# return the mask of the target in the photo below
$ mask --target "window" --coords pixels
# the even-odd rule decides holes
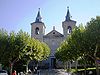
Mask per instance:
[[[40,28],[36,27],[35,32],[36,35],[40,34],[39,33],[39,29]]]
[[[71,26],[68,26],[68,30],[67,33],[70,34],[71,34],[72,30]]]
[[[55,34],[55,32],[52,33]]]

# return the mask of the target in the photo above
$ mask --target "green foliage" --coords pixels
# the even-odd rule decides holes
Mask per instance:
[[[75,28],[69,37],[69,38],[66,39],[66,42],[69,44],[65,44],[65,42],[59,47],[56,53],[56,56],[58,60],[59,58],[62,62],[62,57],[64,62],[65,59],[65,62],[67,57],[67,60],[75,60],[79,59],[77,60],[82,60],[81,62],[84,64],[93,64],[95,63],[97,71],[99,71],[98,68],[96,61],[98,58],[100,61],[100,16],[97,16],[96,19],[92,18],[90,22],[88,22],[85,28],[81,25],[80,26]],[[63,45],[64,43],[65,47],[63,47]],[[60,55],[62,56],[59,56]]]
[[[81,48],[83,44],[82,41],[83,43],[83,36],[84,28],[81,24],[79,27],[75,27],[75,28],[71,34],[72,35],[69,35],[66,39],[57,50],[56,54],[56,58],[62,61],[63,59],[63,61],[67,61],[70,60],[70,61],[78,59],[83,53],[81,52],[83,52]]]
[[[48,46],[46,44],[34,39],[34,38],[31,39],[30,40],[29,38],[28,43],[25,48],[24,53],[24,58],[27,58],[29,60],[34,60],[41,61],[45,59],[49,56],[50,52],[50,50]]]
[[[50,54],[50,50],[49,46],[45,43],[42,42],[41,45],[42,45],[43,53],[42,59],[47,59]]]
[[[5,30],[1,29],[0,30],[0,63],[4,64],[4,65],[8,64],[6,65],[9,66],[9,64],[13,64],[14,66],[14,63],[18,61],[20,59],[22,59],[27,62],[29,60],[34,60],[34,59],[38,61],[41,61],[45,59],[49,56],[50,52],[50,50],[48,46],[46,44],[34,39],[35,38],[31,38],[28,34],[29,33],[24,32],[21,30],[17,33],[12,32],[8,34]]]
[[[57,50],[55,54],[56,58],[59,60],[64,62],[68,60],[68,57],[66,57],[68,54],[68,45],[67,41],[64,41],[61,45]],[[66,48],[67,48],[67,49],[66,50]],[[67,54],[66,55],[66,53],[67,53]]]
[[[88,40],[87,42],[89,46],[88,49],[90,55],[93,56],[94,56],[95,51],[97,44],[98,46],[96,54],[97,53],[99,52],[100,54],[100,17],[98,16],[97,15],[96,19],[91,19],[91,21],[87,23],[86,31],[85,34]],[[100,56],[100,55],[98,56],[99,58]]]
[[[0,29],[0,64],[2,62],[3,63],[8,61],[6,60],[2,60],[4,59],[8,59],[6,58],[5,57],[6,54],[5,53],[7,44],[8,36],[7,30],[6,32],[4,29]]]

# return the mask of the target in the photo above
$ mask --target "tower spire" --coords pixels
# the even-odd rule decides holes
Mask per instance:
[[[37,16],[35,22],[40,23],[38,22],[43,22],[41,20],[42,18],[40,14],[40,8],[39,8]]]
[[[69,11],[69,7],[67,7],[67,13],[65,21],[70,21],[71,19],[70,20],[71,16]]]

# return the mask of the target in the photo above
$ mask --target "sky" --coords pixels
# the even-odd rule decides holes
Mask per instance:
[[[96,16],[100,16],[100,0],[0,0],[0,29],[2,28],[7,30],[9,32],[13,31],[18,32],[21,28],[24,31],[29,33],[30,35],[31,33],[31,26],[30,24],[34,22],[36,18],[38,10],[39,7],[40,9],[42,18],[42,22],[44,22],[46,27],[46,34],[52,30],[53,28],[54,25],[57,31],[62,33],[62,23],[65,19],[65,18],[67,11],[67,6],[69,6],[69,10],[72,17],[71,19],[77,21],[76,25],[78,26],[78,25],[82,23],[84,25],[92,19],[90,18],[95,18]]]

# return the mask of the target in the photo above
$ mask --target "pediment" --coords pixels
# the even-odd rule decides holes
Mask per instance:
[[[64,35],[55,30],[52,30],[52,31],[45,35],[44,37],[64,37]]]

